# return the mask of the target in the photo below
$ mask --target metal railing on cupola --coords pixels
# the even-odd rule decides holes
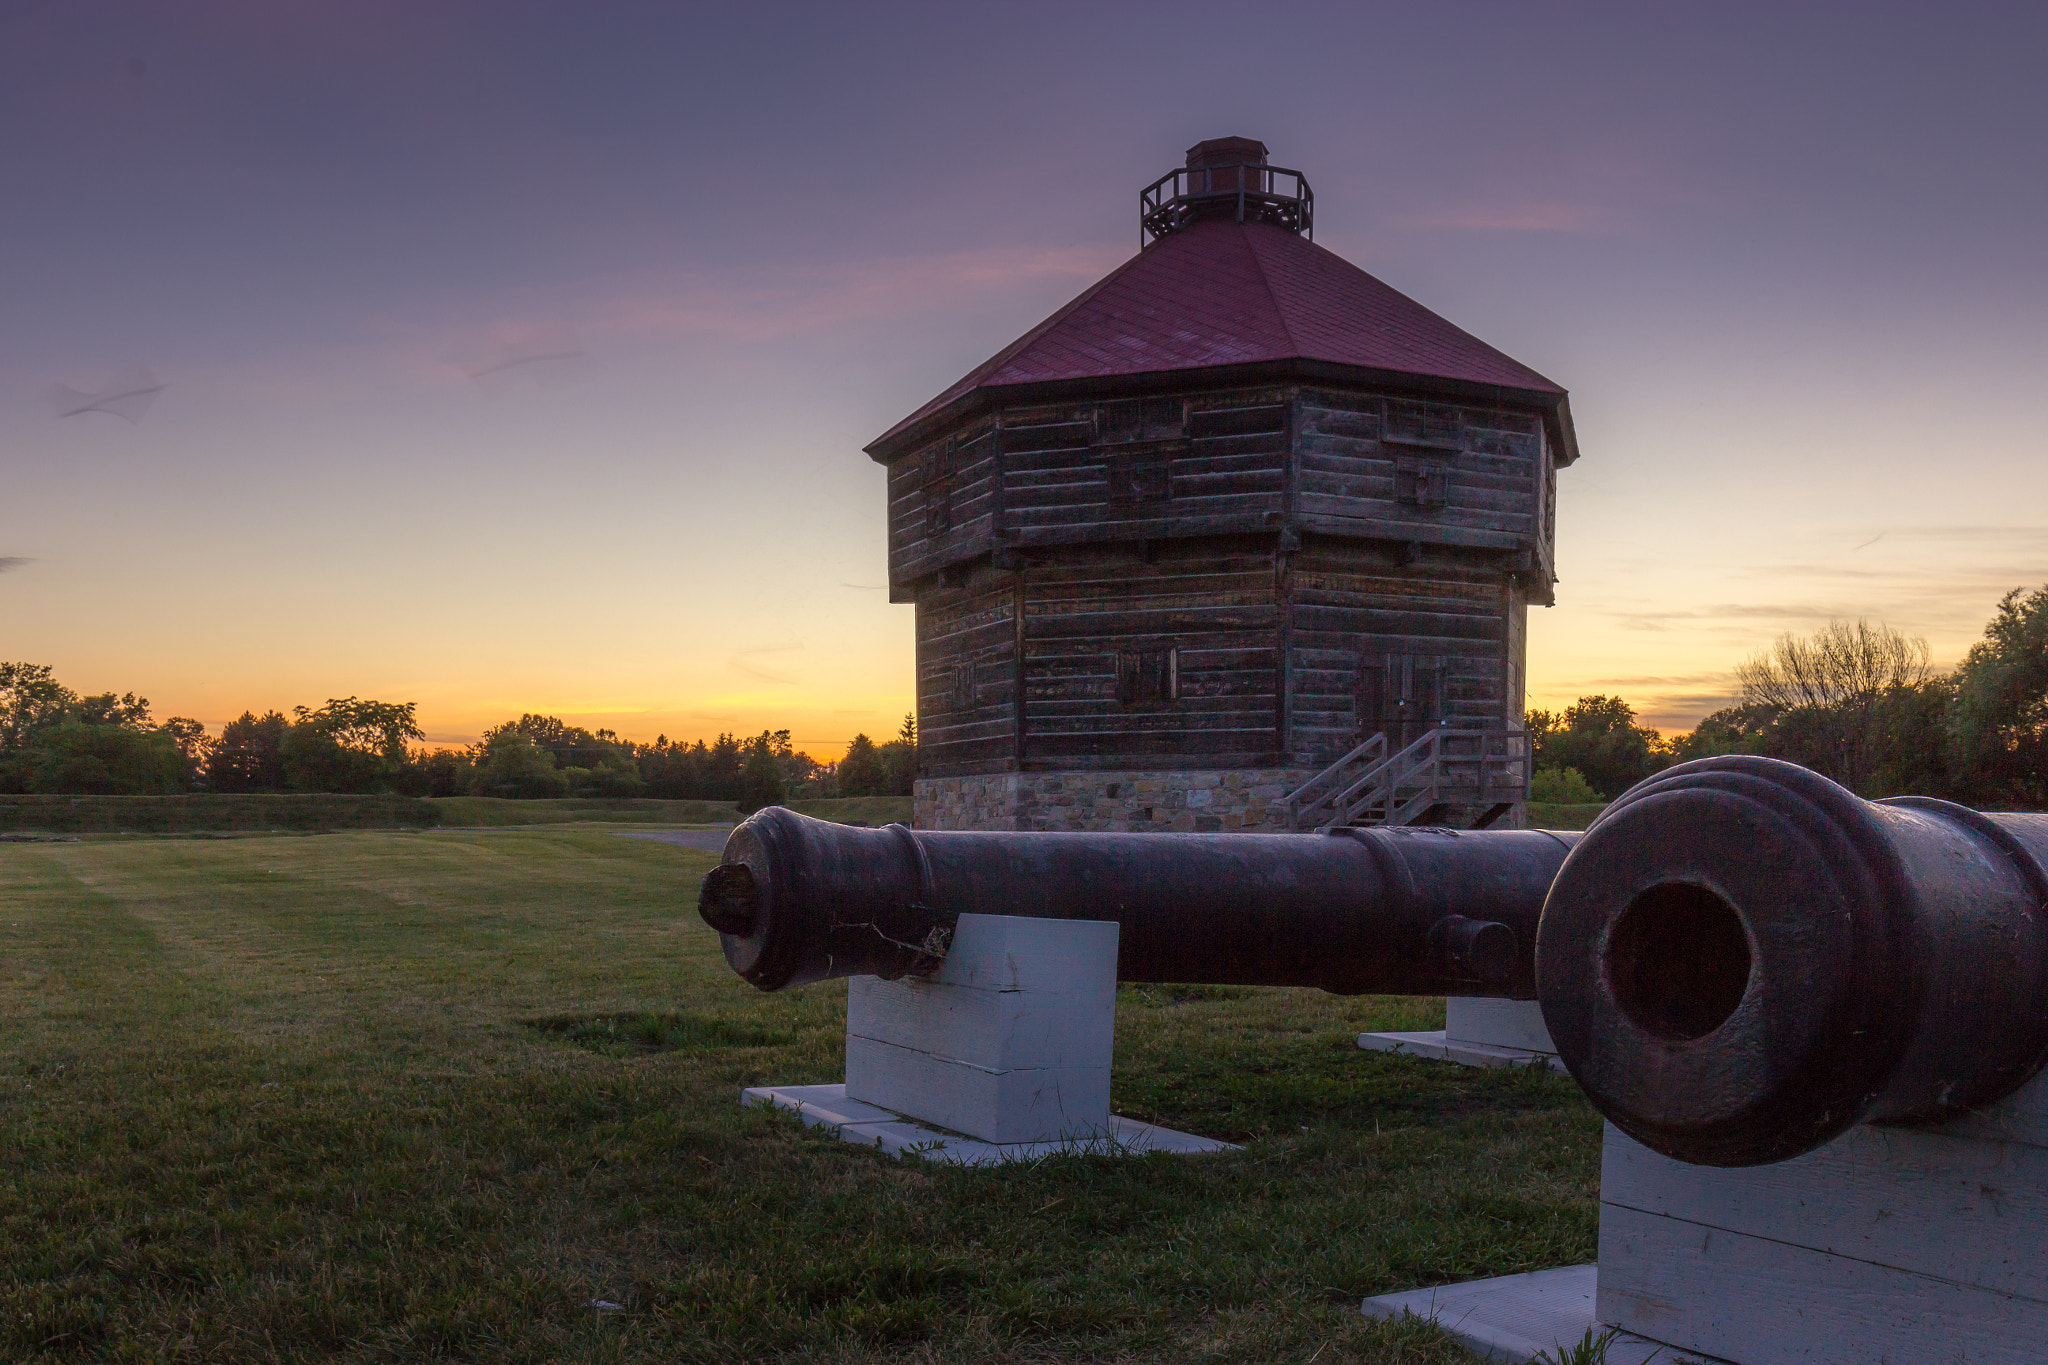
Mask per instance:
[[[1141,248],[1206,216],[1234,216],[1237,222],[1270,222],[1313,240],[1313,193],[1303,173],[1254,161],[1242,161],[1173,170],[1140,191]],[[1291,182],[1291,193],[1281,188],[1282,177]]]

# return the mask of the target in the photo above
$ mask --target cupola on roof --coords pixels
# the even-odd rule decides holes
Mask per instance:
[[[1230,370],[1225,382],[1286,377],[1393,384],[1545,408],[1561,465],[1577,455],[1564,389],[1311,240],[1314,200],[1301,173],[1267,165],[1264,144],[1242,137],[1200,142],[1188,152],[1186,169],[1173,171],[1141,192],[1142,251],[869,445],[868,454],[886,463],[911,443],[995,401],[1040,401],[1125,389],[1150,377],[1169,382],[1197,371]]]

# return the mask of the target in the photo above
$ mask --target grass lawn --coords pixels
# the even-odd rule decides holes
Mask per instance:
[[[1571,1085],[1545,1071],[1470,1070],[1356,1050],[1363,1027],[1433,1027],[1442,1004],[1273,990],[1126,988],[1119,1003],[1116,1103],[1125,1114],[1247,1143],[1243,1154],[1209,1158],[1063,1159],[977,1172],[881,1157],[733,1102],[743,1085],[841,1077],[843,983],[763,997],[730,975],[692,905],[710,855],[579,827],[0,845],[0,1360],[634,1362],[804,1360],[1441,1362],[1467,1359],[1431,1326],[1365,1323],[1356,1306],[1367,1293],[1590,1260],[1595,1248],[1598,1123]]]
[[[675,824],[734,823],[742,818],[732,802],[630,798],[577,798],[521,800],[477,797],[435,798],[429,803],[440,812],[441,824],[452,827],[499,826],[590,822],[670,825]],[[912,801],[907,797],[857,797],[789,801],[789,808],[820,819],[850,821],[872,825],[910,821]]]

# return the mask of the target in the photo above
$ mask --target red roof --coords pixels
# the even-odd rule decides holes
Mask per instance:
[[[1547,406],[1564,397],[1563,389],[1336,255],[1280,226],[1211,217],[1158,240],[878,439],[870,452],[892,444],[899,435],[982,389],[1296,360],[1313,361],[1521,392]]]

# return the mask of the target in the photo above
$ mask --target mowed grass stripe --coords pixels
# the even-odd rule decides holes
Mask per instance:
[[[478,832],[351,832],[305,837],[0,845],[0,1124],[0,1360],[498,1361],[1288,1359],[1431,1362],[1463,1359],[1434,1328],[1360,1321],[1359,1297],[1418,1284],[1581,1261],[1593,1255],[1599,1126],[1573,1089],[1548,1073],[1465,1070],[1356,1051],[1358,1030],[1439,1026],[1442,1003],[1268,991],[1127,988],[1120,998],[1115,1101],[1124,1113],[1248,1143],[1225,1159],[1065,1160],[976,1172],[885,1159],[733,1103],[742,1085],[836,1080],[842,1071],[844,988],[832,984],[763,997],[733,977],[691,905],[711,855],[584,828]],[[644,1020],[635,1046],[588,1045],[619,1020]]]

